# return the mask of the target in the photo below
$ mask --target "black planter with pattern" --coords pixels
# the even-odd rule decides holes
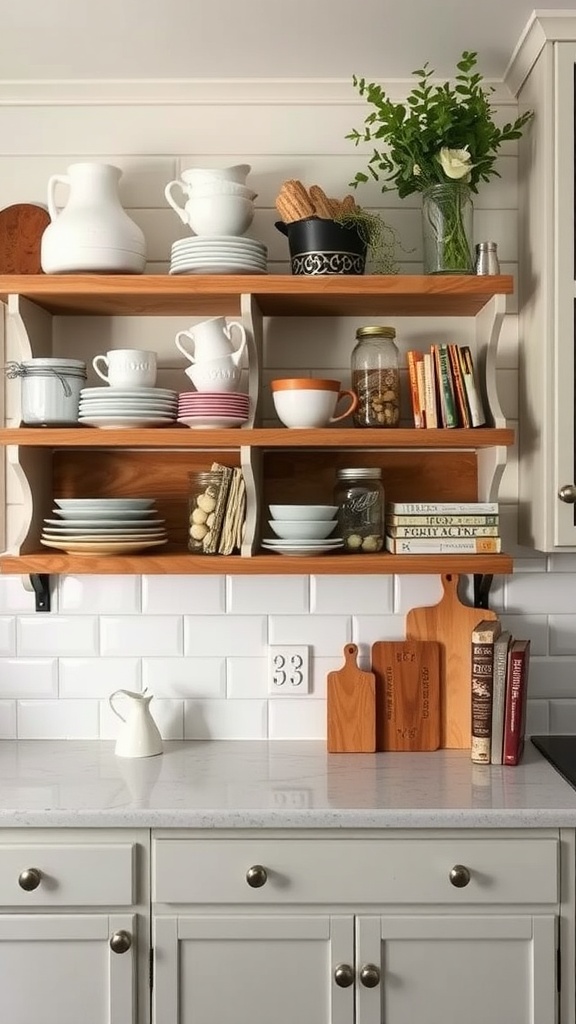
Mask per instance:
[[[355,227],[347,227],[331,220],[315,217],[311,217],[288,223],[277,221],[275,227],[288,238],[292,271],[293,275],[332,275],[336,274],[363,275],[365,270],[367,247]]]

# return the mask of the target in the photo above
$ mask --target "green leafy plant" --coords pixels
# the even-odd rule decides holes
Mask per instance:
[[[488,96],[495,90],[483,88],[483,76],[476,70],[477,52],[464,51],[458,64],[454,84],[433,85],[430,80],[435,73],[427,64],[412,73],[418,81],[404,103],[393,103],[379,85],[354,76],[353,85],[374,109],[366,116],[363,131],[354,130],[346,136],[356,144],[375,141],[389,148],[385,151],[376,147],[367,165],[367,172],[358,172],[350,184],[352,188],[369,181],[369,176],[378,181],[383,179],[382,192],[395,187],[402,198],[414,192],[427,190],[431,185],[457,180],[469,185],[472,192],[478,192],[478,183],[500,173],[494,167],[497,154],[503,142],[518,139],[534,112],[528,111],[499,129],[495,124]]]
[[[368,211],[356,206],[353,210],[341,214],[335,218],[336,222],[350,229],[354,228],[367,247],[368,257],[371,262],[373,272],[383,274],[398,274],[398,264],[395,257],[396,246],[399,242],[397,235],[393,228],[384,222],[380,215]]]

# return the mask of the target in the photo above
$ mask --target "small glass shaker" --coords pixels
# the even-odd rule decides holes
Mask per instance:
[[[500,274],[500,266],[497,251],[497,243],[490,241],[478,243],[475,248],[476,255],[475,266],[475,273],[478,275],[496,275]]]

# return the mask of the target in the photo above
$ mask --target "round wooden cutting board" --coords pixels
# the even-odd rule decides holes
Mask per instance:
[[[43,232],[50,223],[50,216],[43,207],[32,204],[21,203],[12,205],[0,211],[0,274],[42,274],[40,262],[40,245]]]

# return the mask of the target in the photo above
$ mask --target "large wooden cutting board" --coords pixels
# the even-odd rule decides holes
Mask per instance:
[[[41,238],[46,228],[50,223],[50,216],[44,208],[33,204],[21,203],[12,205],[0,211],[0,274],[42,274],[40,260]]]
[[[327,677],[327,746],[329,752],[374,752],[376,748],[375,705],[375,678],[373,673],[361,670],[357,664],[357,645],[350,643],[344,647],[345,664],[341,669],[330,672]]]
[[[409,640],[437,640],[440,647],[441,748],[464,749],[471,747],[471,634],[474,627],[483,619],[494,619],[498,617],[494,611],[463,605],[457,594],[458,574],[447,574],[442,576],[444,594],[437,605],[411,609],[406,616],[406,635]]]
[[[417,751],[436,750],[440,745],[440,697],[439,690],[440,668],[440,650],[437,641],[378,641],[372,645],[372,668],[376,677],[376,726],[377,750],[390,751]]]

